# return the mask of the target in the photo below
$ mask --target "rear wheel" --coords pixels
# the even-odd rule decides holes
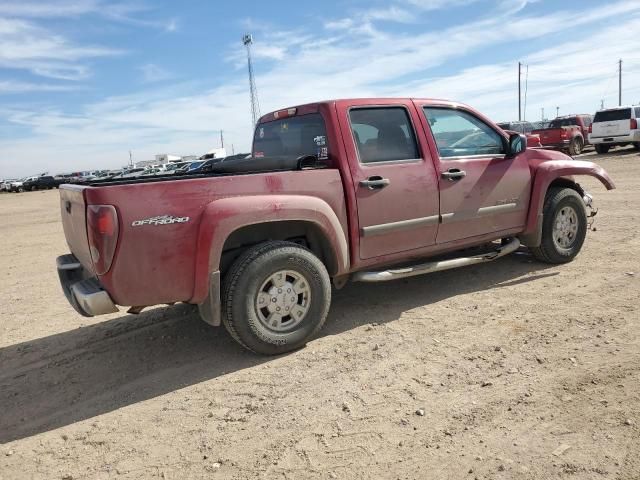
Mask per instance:
[[[636,150],[640,150],[640,142],[633,142],[633,145]]]
[[[222,314],[224,325],[232,336],[247,349],[260,354],[276,355],[300,348],[321,329],[329,309],[331,298],[330,279],[324,264],[310,251],[294,243],[279,241],[271,241],[256,246],[248,250],[236,260],[225,277],[222,294]]]
[[[610,149],[610,145],[602,144],[596,144],[595,147],[596,152],[599,154],[604,154],[608,153],[609,149]]]
[[[537,259],[546,263],[558,264],[572,261],[580,251],[585,240],[587,228],[587,217],[583,200],[575,190],[568,188],[551,188],[547,193],[543,209],[543,222],[541,243],[539,247],[534,247],[530,249],[532,253]]]
[[[582,153],[583,147],[583,139],[580,137],[574,137],[571,142],[569,148],[569,152],[571,156],[580,155],[578,154]]]

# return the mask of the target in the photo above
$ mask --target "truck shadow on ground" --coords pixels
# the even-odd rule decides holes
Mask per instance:
[[[129,315],[66,332],[0,349],[0,444],[62,427],[204,381],[270,361],[270,357],[262,357],[246,352],[233,341],[223,328],[212,328],[200,321],[195,308],[185,305],[149,310],[137,316]],[[530,255],[519,253],[493,263],[433,274],[385,284],[351,284],[335,293],[331,312],[321,335],[334,335],[368,323],[384,323],[396,320],[405,311],[462,294],[533,281],[558,273],[542,271],[550,266],[532,262]]]

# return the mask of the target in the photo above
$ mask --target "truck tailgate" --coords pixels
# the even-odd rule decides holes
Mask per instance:
[[[60,195],[61,215],[64,232],[69,249],[88,271],[93,271],[93,266],[90,253],[87,233],[86,220],[86,208],[84,194],[84,190],[88,187],[66,184],[60,186]]]

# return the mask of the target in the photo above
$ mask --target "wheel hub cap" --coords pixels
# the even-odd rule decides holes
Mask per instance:
[[[256,297],[256,309],[257,317],[264,326],[273,331],[288,331],[300,323],[305,317],[309,309],[311,296],[310,288],[305,277],[297,271],[283,270],[270,275],[261,286]]]
[[[575,242],[578,230],[578,217],[576,211],[571,207],[567,206],[560,209],[556,215],[553,227],[553,240],[557,247],[565,250],[570,248],[573,244]]]

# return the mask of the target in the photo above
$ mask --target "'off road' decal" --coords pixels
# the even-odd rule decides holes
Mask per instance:
[[[189,221],[191,217],[176,217],[169,215],[163,215],[140,220],[136,220],[132,222],[132,227],[144,226],[145,225],[151,225],[155,226],[177,224],[185,223]]]

